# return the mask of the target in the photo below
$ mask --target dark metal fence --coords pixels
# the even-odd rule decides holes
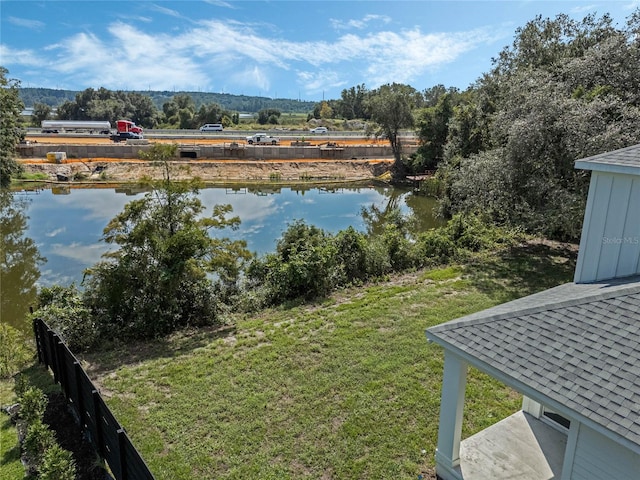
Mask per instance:
[[[153,475],[142,458],[131,442],[125,431],[116,420],[76,358],[57,334],[42,319],[35,319],[33,325],[37,348],[38,360],[52,371],[55,382],[60,384],[64,394],[75,412],[81,426],[88,435],[98,453],[106,462],[116,480],[155,480]]]

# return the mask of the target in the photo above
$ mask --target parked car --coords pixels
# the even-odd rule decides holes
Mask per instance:
[[[309,130],[311,131],[309,132],[316,134],[321,134],[328,133],[328,129],[325,127],[320,126]]]
[[[223,131],[223,125],[221,124],[206,124],[202,126],[201,125],[200,130],[201,132],[210,131]]]

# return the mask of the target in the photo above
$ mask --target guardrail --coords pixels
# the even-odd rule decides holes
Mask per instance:
[[[80,425],[86,433],[99,454],[106,462],[116,480],[155,480],[153,475],[127,435],[125,429],[120,425],[103,400],[98,390],[91,381],[76,358],[56,332],[40,319],[34,319],[33,326],[37,348],[38,360],[52,371],[55,382],[60,384],[64,394],[73,410]]]

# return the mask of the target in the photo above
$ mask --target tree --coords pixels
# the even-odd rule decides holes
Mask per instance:
[[[113,123],[120,119],[130,119],[136,123],[148,128],[154,127],[157,123],[159,113],[149,96],[134,92],[112,91],[102,87],[97,90],[89,88],[77,93],[74,101],[66,101],[57,108],[57,119],[76,120],[106,120]]]
[[[52,109],[49,105],[41,103],[35,103],[34,105],[32,117],[32,125],[39,127],[42,121],[49,119],[52,111]]]
[[[321,119],[325,119],[332,118],[333,116],[333,109],[330,107],[328,102],[324,101],[322,102],[321,103],[320,110],[319,114]]]
[[[441,206],[448,214],[475,212],[490,216],[494,222],[516,225],[530,232],[564,240],[575,240],[579,235],[588,183],[588,174],[573,167],[577,159],[639,143],[640,136],[640,47],[636,35],[640,18],[638,14],[631,17],[626,30],[615,30],[607,14],[599,19],[589,15],[580,23],[560,14],[555,20],[537,18],[518,31],[512,48],[505,48],[495,61],[493,70],[479,81],[473,94],[454,112],[444,156],[446,165],[441,176],[446,184]]]
[[[420,146],[415,157],[412,162],[414,173],[419,173],[425,170],[434,170],[443,159],[444,149],[448,136],[449,123],[454,111],[454,107],[457,97],[456,92],[449,92],[441,95],[436,101],[436,105],[422,109],[418,115],[418,133],[420,140]]]
[[[198,186],[195,182],[181,183],[171,181],[169,160],[175,156],[177,146],[156,144],[149,152],[148,158],[165,166],[165,179],[152,184],[154,190],[141,199],[128,203],[123,211],[111,220],[104,231],[103,240],[120,248],[105,255],[106,259],[89,269],[86,284],[86,300],[102,332],[118,333],[127,336],[145,338],[163,335],[181,327],[211,324],[217,320],[218,302],[215,293],[216,283],[228,286],[236,282],[243,263],[251,257],[244,242],[210,236],[211,231],[238,227],[240,218],[227,216],[231,213],[230,205],[216,205],[210,217],[202,216],[204,207],[197,196]]]
[[[413,111],[422,104],[422,95],[409,85],[394,83],[384,85],[371,92],[366,101],[366,108],[373,121],[377,123],[377,128],[374,133],[377,136],[385,136],[390,144],[395,158],[394,167],[394,176],[403,177],[405,169],[402,163],[402,148],[400,134],[401,129],[413,127],[414,123]]]
[[[339,114],[345,119],[349,120],[359,118],[363,119],[367,118],[364,102],[367,95],[368,91],[364,83],[357,86],[342,90],[341,95],[341,99],[337,102],[336,109]]]
[[[275,125],[279,123],[279,119],[281,115],[281,111],[277,109],[269,108],[267,109],[263,109],[258,112],[258,120],[257,120],[260,125],[271,124]]]
[[[21,168],[15,159],[16,145],[23,138],[23,134],[19,128],[19,124],[20,114],[24,107],[19,95],[19,91],[20,81],[7,78],[8,70],[0,65],[0,188],[9,186],[11,180],[11,176],[20,172]]]

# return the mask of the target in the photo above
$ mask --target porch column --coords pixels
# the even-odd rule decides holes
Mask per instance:
[[[459,457],[466,383],[467,365],[461,358],[449,351],[445,350],[444,359],[444,372],[443,377],[437,450],[436,455],[436,472],[444,480],[460,480],[460,475],[456,470],[460,462]]]

